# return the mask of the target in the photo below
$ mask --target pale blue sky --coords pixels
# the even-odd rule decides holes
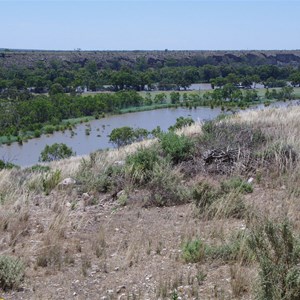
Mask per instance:
[[[134,1],[58,0],[47,1],[5,0],[0,0],[0,48],[46,49],[71,50],[78,48],[85,50],[142,50],[167,49],[171,50],[184,49],[196,50],[267,49],[300,49],[299,33],[300,29],[300,0],[254,1],[249,0],[221,1],[212,0],[208,1],[196,0],[192,1],[180,0],[150,1],[144,0]]]

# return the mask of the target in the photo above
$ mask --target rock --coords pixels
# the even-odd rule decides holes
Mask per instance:
[[[88,200],[90,197],[91,196],[87,193],[83,193],[82,196],[83,200]]]
[[[125,194],[125,191],[123,190],[122,190],[118,192],[116,196],[117,196],[117,200],[119,198],[124,194]]]
[[[123,160],[119,161],[115,161],[114,164],[120,166],[124,166],[125,165],[125,161]]]
[[[250,177],[247,182],[247,183],[251,184],[254,180],[254,178],[252,177]]]
[[[76,180],[75,180],[72,178],[66,178],[58,184],[58,188],[61,189],[63,189],[74,185],[75,183],[76,185]]]
[[[117,295],[118,294],[122,292],[125,292],[126,288],[126,286],[124,285],[122,286],[120,286],[118,287],[116,293],[117,291]]]

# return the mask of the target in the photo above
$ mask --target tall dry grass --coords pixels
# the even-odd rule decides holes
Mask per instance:
[[[252,110],[241,112],[233,118],[229,119],[228,122],[236,122],[245,123],[257,127],[261,128],[264,132],[266,134],[273,137],[280,142],[294,146],[299,152],[300,148],[300,141],[299,137],[300,129],[300,106],[290,106],[292,107],[280,108],[273,108],[262,110]]]

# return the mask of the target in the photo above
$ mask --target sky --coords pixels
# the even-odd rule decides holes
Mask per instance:
[[[163,1],[155,0],[138,0],[134,1],[118,0],[54,0],[50,1],[38,0],[33,1],[21,0],[0,0],[0,48],[20,49],[71,50],[77,49],[86,50],[223,50],[265,50],[274,49],[279,50],[300,49],[299,31],[300,27],[300,0],[237,0],[233,1],[217,0],[204,1],[200,0],[167,0]]]

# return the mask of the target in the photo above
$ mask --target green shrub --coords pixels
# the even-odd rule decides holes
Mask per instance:
[[[239,124],[231,123],[224,121],[208,121],[203,124],[202,129],[203,134],[199,138],[199,146],[202,148],[211,150],[212,149],[247,149],[252,150],[261,147],[265,143],[267,139],[263,132],[259,129],[254,128],[247,124]]]
[[[209,219],[216,217],[219,218],[227,218],[231,217],[236,218],[242,218],[246,211],[246,207],[242,198],[242,193],[244,192],[240,188],[234,189],[230,186],[230,189],[223,188],[223,185],[219,186],[213,186],[205,182],[201,182],[194,187],[192,191],[192,199],[199,214]]]
[[[34,131],[34,136],[35,138],[39,138],[41,135],[41,131],[37,129]]]
[[[13,257],[0,255],[0,287],[4,289],[5,290],[16,288],[19,286],[24,277],[24,271],[25,267],[23,263],[20,260]]]
[[[27,169],[33,172],[38,172],[42,173],[50,171],[50,167],[49,166],[45,166],[37,164],[38,165],[35,165]]]
[[[67,144],[61,143],[54,143],[52,146],[46,145],[39,158],[39,161],[44,162],[48,162],[61,159],[67,158],[76,154],[72,151],[73,150],[66,145]]]
[[[214,187],[206,182],[201,182],[196,185],[193,189],[192,193],[192,197],[194,201],[195,205],[199,210],[200,214],[206,211],[212,204],[215,201],[220,197],[220,192],[218,188]]]
[[[53,134],[54,130],[55,132],[55,127],[52,125],[48,125],[44,127],[44,130],[46,134]]]
[[[189,196],[186,189],[181,183],[181,178],[178,174],[174,172],[169,162],[163,159],[159,164],[155,164],[152,173],[152,177],[145,187],[149,190],[151,194],[151,198],[149,204],[160,206],[178,205],[189,201]]]
[[[12,163],[3,161],[4,160],[0,160],[0,170],[5,169],[19,168],[18,166]]]
[[[160,145],[164,153],[176,164],[182,161],[186,160],[191,156],[193,152],[194,144],[189,137],[182,135],[178,135],[175,133],[171,131],[172,132],[165,133],[160,136]]]
[[[191,240],[184,243],[182,247],[182,257],[186,263],[196,263],[201,262],[205,259],[220,260],[224,263],[232,262],[238,260],[245,263],[253,260],[253,257],[249,250],[247,242],[248,240],[248,234],[244,231],[238,231],[231,236],[228,241],[223,243],[219,245],[209,245],[198,239]]]
[[[238,177],[234,177],[222,182],[221,185],[222,190],[226,193],[228,193],[232,191],[235,191],[243,193],[251,193],[253,192],[253,188],[252,184],[249,183]]]
[[[49,195],[53,188],[54,189],[60,181],[61,179],[61,171],[59,170],[55,170],[55,171],[48,173],[44,174],[42,181],[43,190],[47,196],[48,195]]]
[[[186,263],[195,263],[203,261],[205,257],[205,246],[203,242],[201,240],[197,239],[196,240],[188,241],[183,244],[182,251],[182,257]]]
[[[249,262],[253,260],[253,256],[249,250],[250,250],[247,243],[249,236],[246,231],[238,231],[231,235],[228,241],[219,245],[207,245],[205,248],[205,252],[206,256],[214,260],[219,259],[226,263],[236,261],[245,262],[243,263]]]
[[[159,157],[157,153],[157,150],[153,148],[140,148],[133,154],[128,156],[126,160],[127,171],[129,176],[132,178],[133,182],[139,183],[142,184],[147,182],[151,179],[153,170],[155,165],[159,162]]]
[[[259,266],[259,278],[260,276],[258,299],[281,299],[294,300],[299,299],[300,291],[300,246],[299,239],[294,236],[291,226],[286,220],[281,223],[277,224],[267,219],[263,224],[253,227],[248,243],[250,248],[254,254]]]
[[[180,117],[176,119],[176,123],[172,126],[171,126],[168,128],[171,132],[172,131],[183,128],[183,127],[190,126],[195,123],[193,119],[188,117],[186,118],[185,118],[181,116],[182,117]]]
[[[112,192],[116,192],[124,188],[125,175],[125,171],[123,166],[115,165],[107,165],[105,162],[100,171],[95,167],[100,162],[96,162],[96,154],[92,153],[90,156],[90,160],[83,159],[80,167],[78,172],[76,176],[76,180],[80,183],[81,192],[85,192],[96,191],[102,193]],[[103,157],[103,161],[105,161],[106,157]]]

